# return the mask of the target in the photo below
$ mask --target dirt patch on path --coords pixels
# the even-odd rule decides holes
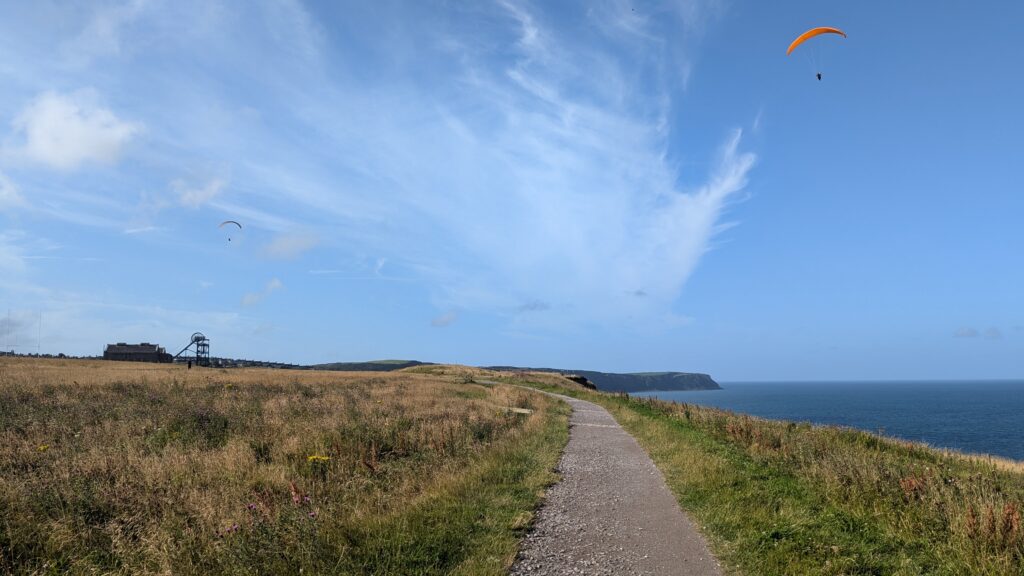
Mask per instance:
[[[549,490],[534,527],[525,539],[510,575],[672,575],[719,576],[721,570],[692,521],[682,512],[659,471],[634,438],[624,431],[605,409],[591,402],[560,396],[572,406],[570,438],[559,465],[562,480]]]

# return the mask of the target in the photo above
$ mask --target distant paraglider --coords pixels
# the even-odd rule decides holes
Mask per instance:
[[[830,27],[816,27],[805,32],[796,38],[789,46],[786,53],[788,57],[794,50],[809,39],[825,34],[834,34],[839,35],[846,39],[847,34],[838,28]],[[819,70],[815,75],[819,81],[823,78]]]
[[[236,221],[230,220],[226,220],[219,225],[218,228],[223,228],[227,225],[232,225],[236,226],[240,230],[242,229],[242,225]],[[228,237],[228,241],[230,242],[232,237]]]

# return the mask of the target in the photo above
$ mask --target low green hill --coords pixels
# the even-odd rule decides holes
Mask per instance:
[[[714,390],[721,388],[708,374],[676,372],[609,373],[587,370],[570,370],[546,368],[529,368],[509,366],[493,366],[481,368],[499,371],[530,371],[583,376],[599,390],[614,392],[672,391],[681,390]],[[436,365],[434,363],[406,360],[387,359],[364,362],[341,362],[311,365],[309,369],[335,371],[374,371],[379,372],[399,370],[405,368],[426,365]]]
[[[378,372],[399,370],[405,368],[416,366],[431,364],[412,360],[375,360],[377,361],[359,362],[339,362],[313,365],[308,368],[316,370],[341,371],[376,371]]]

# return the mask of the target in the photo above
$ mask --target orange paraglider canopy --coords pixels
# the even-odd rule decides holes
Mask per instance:
[[[832,27],[816,27],[805,32],[798,37],[792,42],[787,50],[787,56],[797,47],[809,39],[824,34],[837,34],[843,36],[844,38],[848,36],[840,29]]]

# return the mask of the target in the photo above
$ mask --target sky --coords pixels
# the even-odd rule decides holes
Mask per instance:
[[[1021,184],[1024,81],[1016,23],[1024,19],[1024,4],[951,2],[922,12],[911,3],[814,1],[669,0],[358,2],[140,0],[72,3],[1,1],[0,14],[0,349],[98,356],[106,343],[148,341],[177,352],[197,330],[209,337],[213,356],[307,363],[395,358],[482,365],[541,366],[623,372],[673,370],[709,373],[719,381],[1020,378],[1024,376],[1024,194]],[[788,43],[807,28],[836,25],[849,35],[817,37],[786,57]]]

